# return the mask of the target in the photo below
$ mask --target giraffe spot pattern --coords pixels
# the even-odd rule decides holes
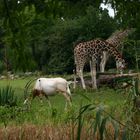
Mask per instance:
[[[74,54],[77,61],[77,68],[79,69],[83,69],[85,62],[90,60],[90,59],[94,57],[96,60],[98,56],[100,56],[103,51],[107,51],[112,54],[115,58],[116,60],[120,59],[121,62],[123,60],[121,56],[114,47],[115,46],[113,46],[109,43],[105,41],[98,39],[94,39],[96,40],[93,40],[86,42],[81,43],[76,46],[74,50]]]

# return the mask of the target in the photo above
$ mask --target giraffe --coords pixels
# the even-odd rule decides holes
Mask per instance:
[[[111,44],[117,49],[117,48],[121,47],[124,41],[127,37],[129,35],[135,31],[135,29],[133,28],[129,28],[131,29],[119,30],[118,30],[109,37],[106,41]],[[109,56],[108,52],[104,51],[103,52],[103,53],[101,57],[100,67],[100,71],[103,72],[105,71],[105,66],[107,61],[109,57]],[[116,65],[118,65],[117,62]]]
[[[109,43],[106,41],[99,39],[89,41],[80,43],[74,48],[74,56],[76,67],[76,74],[80,77],[83,89],[86,89],[86,86],[83,77],[83,69],[86,62],[89,61],[90,63],[91,70],[92,86],[95,90],[97,88],[96,79],[96,61],[99,55],[100,56],[104,50],[105,51],[106,51],[113,55],[115,59],[119,65],[118,68],[120,69],[121,73],[124,67],[125,62],[121,55],[114,46]]]

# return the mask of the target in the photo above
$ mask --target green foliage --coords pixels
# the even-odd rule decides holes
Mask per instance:
[[[0,106],[16,106],[17,104],[17,98],[14,94],[14,90],[11,88],[13,87],[7,86],[5,88],[1,88],[0,91]]]
[[[121,26],[126,27],[138,27],[139,25],[140,15],[140,11],[139,6],[140,8],[140,4],[139,0],[129,0],[125,1],[117,0],[105,0],[105,4],[106,3],[112,4],[111,5],[116,12],[116,17]]]
[[[0,72],[3,72],[5,68],[4,69],[4,65],[2,61],[0,61]]]
[[[21,111],[19,107],[11,106],[13,107],[8,106],[4,105],[6,106],[0,106],[0,118],[1,118],[0,122],[4,124],[5,128],[10,122],[11,121],[14,119],[15,119],[19,122],[20,121],[16,118],[20,118],[21,117],[20,114],[21,116]],[[20,120],[21,122],[21,119]]]
[[[140,81],[136,78],[133,78],[131,82],[132,85],[129,91],[129,92],[125,93],[127,94],[127,97],[124,103],[124,114],[126,119],[125,120],[125,125],[126,123],[124,133],[124,138],[125,140],[126,138],[125,134],[126,136],[127,134],[127,139],[137,139],[139,136],[140,126],[139,115],[140,117],[139,110],[139,88],[137,84],[139,84],[136,82]]]
[[[83,106],[80,108],[79,109],[79,113],[76,121],[75,122],[77,125],[78,123],[77,136],[77,140],[79,140],[81,139],[81,135],[83,127],[86,125],[89,127],[85,129],[88,131],[85,133],[93,132],[94,136],[97,134],[100,138],[100,140],[102,140],[110,137],[114,137],[114,139],[115,140],[119,138],[120,125],[112,116],[105,111],[106,110],[104,105],[98,104],[97,104],[91,103],[93,104],[88,104]],[[109,133],[108,128],[109,125],[112,125],[112,127],[114,130],[114,136],[113,135]]]
[[[2,41],[4,44],[4,46],[5,52],[1,55],[4,57],[2,58],[7,60],[7,63],[10,63],[10,66],[15,70],[21,70],[25,71],[27,69],[31,69],[31,67],[34,67],[34,62],[31,58],[31,49],[28,47],[30,39],[30,25],[33,20],[35,17],[35,8],[32,4],[30,7],[25,7],[20,11],[17,10],[17,9],[13,12],[12,10],[14,9],[10,9],[10,11],[7,11],[9,16],[3,20],[3,25],[2,25],[4,33],[3,38],[2,36]],[[7,10],[9,9],[4,9]]]
[[[1,14],[0,23],[1,26],[0,31],[0,58],[3,64],[1,70],[6,69],[6,70],[21,71],[32,71],[37,70],[49,73],[72,73],[74,66],[73,53],[73,49],[76,44],[80,42],[90,40],[90,39],[101,38],[105,39],[109,37],[114,30],[123,27],[136,27],[138,31],[135,38],[132,39],[139,41],[139,11],[139,2],[129,1],[112,1],[106,0],[105,3],[111,3],[111,6],[117,11],[115,18],[111,18],[108,13],[108,9],[103,9],[99,6],[104,0],[95,0],[94,2],[91,0],[80,0],[76,1],[64,0],[56,1],[58,0],[44,0],[32,1],[34,0],[23,1],[13,0],[15,1],[2,0],[0,7],[0,16]],[[134,51],[133,45],[136,51],[138,45],[139,47],[139,43],[133,43],[125,50],[125,58],[129,60],[130,64],[135,65],[138,70],[139,64],[139,51],[134,53],[129,53]],[[113,66],[114,62],[109,64],[109,65]]]
[[[125,57],[126,63],[128,63],[130,64],[126,66],[130,69],[134,69],[134,67],[136,71],[139,71],[140,63],[140,50],[139,46],[140,42],[139,40],[133,40],[135,39],[131,40],[133,39],[126,41],[124,44],[124,49],[123,53]]]
[[[3,19],[1,19],[2,23],[2,30],[4,33],[2,37],[2,41],[5,46],[0,51],[6,53],[2,53],[2,60],[8,60],[5,62],[8,67],[7,70],[11,70],[16,71],[20,70],[25,71],[41,70],[45,72],[52,73],[71,73],[74,67],[73,54],[73,49],[74,45],[81,41],[83,41],[96,38],[97,37],[107,38],[112,31],[114,30],[113,19],[109,18],[109,17],[106,11],[99,12],[98,8],[101,2],[96,2],[95,8],[90,0],[85,2],[77,1],[75,5],[75,1],[51,1],[53,0],[48,1],[36,2],[31,1],[25,2],[16,1],[12,2],[7,0],[4,2],[3,0],[0,11]],[[105,19],[105,25],[102,24]],[[82,7],[79,11],[79,6]],[[1,11],[4,11],[3,14]],[[67,7],[71,7],[70,9]],[[71,13],[71,15],[67,15]],[[9,6],[12,5],[12,7]]]

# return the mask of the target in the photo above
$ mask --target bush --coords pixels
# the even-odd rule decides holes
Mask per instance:
[[[17,98],[14,93],[15,92],[12,88],[11,86],[6,86],[5,88],[1,88],[0,91],[0,106],[16,106],[17,104]]]

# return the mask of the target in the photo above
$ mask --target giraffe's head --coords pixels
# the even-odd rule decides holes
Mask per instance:
[[[124,59],[118,59],[116,63],[118,71],[119,70],[122,74],[122,71],[126,68],[126,64]]]

